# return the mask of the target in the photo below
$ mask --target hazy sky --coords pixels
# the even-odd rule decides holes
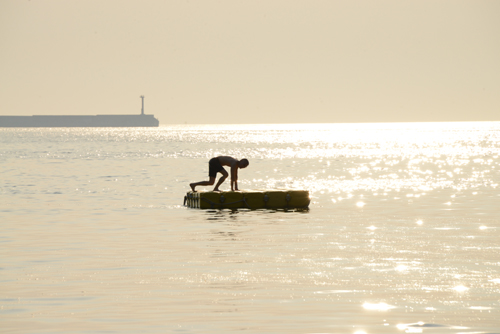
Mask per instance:
[[[158,117],[161,124],[192,123],[254,123],[444,121],[500,120],[500,1],[365,1],[225,0],[219,1],[103,0],[0,0],[0,115],[67,114],[115,114],[140,112],[140,95],[145,95],[145,111]]]

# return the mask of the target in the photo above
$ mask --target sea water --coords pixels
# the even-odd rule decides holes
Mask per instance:
[[[5,333],[291,333],[500,333],[500,122],[440,123],[164,126],[157,128],[22,128],[0,129],[0,332]],[[309,189],[312,201],[308,211],[258,210],[192,210],[181,205],[191,182],[208,180],[208,160],[218,154],[250,159],[249,168],[239,170],[239,189]],[[220,189],[230,189],[229,179]]]

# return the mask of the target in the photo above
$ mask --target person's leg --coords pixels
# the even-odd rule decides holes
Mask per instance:
[[[218,171],[218,168],[222,168],[218,159],[216,158],[212,158],[209,162],[209,181],[202,181],[194,183],[190,183],[190,186],[193,192],[196,192],[195,187],[200,186],[205,186],[212,185],[215,183],[216,175]]]
[[[219,187],[225,180],[228,176],[228,172],[224,169],[223,169],[219,171],[222,175],[215,187],[214,190],[215,191],[219,191]]]
[[[206,186],[213,185],[215,182],[215,177],[210,177],[209,181],[202,181],[194,183],[191,183],[190,186],[193,192],[197,191],[195,189],[196,186]]]

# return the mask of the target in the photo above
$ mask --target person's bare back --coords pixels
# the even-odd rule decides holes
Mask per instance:
[[[226,166],[233,167],[233,166],[238,164],[239,161],[236,159],[232,157],[228,156],[220,156],[216,158],[218,158],[221,164],[221,165]]]

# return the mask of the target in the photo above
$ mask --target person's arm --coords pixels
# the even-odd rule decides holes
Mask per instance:
[[[238,191],[237,178],[238,180],[238,172],[237,174],[238,169],[237,164],[235,164],[231,166],[231,190],[234,191]]]

